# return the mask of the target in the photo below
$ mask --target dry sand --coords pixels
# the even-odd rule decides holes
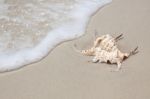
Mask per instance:
[[[38,63],[31,65],[25,67],[19,70],[8,73],[0,74],[0,99],[150,99],[150,65],[149,61],[150,45],[150,33],[149,35],[150,29],[150,0],[113,0],[113,3],[99,11],[92,19],[88,27],[86,35],[85,35],[79,39],[62,44],[52,51],[45,59]],[[92,58],[86,57],[81,55],[77,53],[72,49],[72,45],[76,42],[80,49],[91,47],[89,46],[92,45],[93,37],[93,33],[96,28],[100,35],[101,34],[111,33],[113,35],[117,35],[124,32],[124,39],[119,42],[120,48],[125,51],[128,51],[138,45],[139,47],[140,53],[130,58],[124,62],[122,66],[122,70],[118,72],[110,72],[111,69],[116,69],[116,65],[96,64],[86,62]]]

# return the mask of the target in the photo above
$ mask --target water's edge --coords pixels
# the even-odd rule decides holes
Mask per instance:
[[[46,38],[34,48],[30,49],[23,50],[16,53],[14,53],[10,55],[5,55],[5,54],[0,56],[0,72],[5,72],[15,70],[25,66],[39,61],[48,55],[48,53],[58,45],[66,41],[74,39],[79,37],[83,35],[85,30],[86,30],[86,26],[87,26],[89,21],[92,16],[97,10],[101,8],[107,4],[111,2],[111,0],[97,0],[97,3],[88,2],[76,5],[75,9],[72,10],[70,14],[74,19],[73,21],[66,23],[62,25],[58,28],[50,32]]]

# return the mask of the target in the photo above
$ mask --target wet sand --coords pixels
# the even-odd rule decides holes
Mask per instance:
[[[150,67],[149,58],[150,46],[149,42],[150,32],[149,26],[150,26],[150,0],[114,0],[111,4],[105,7],[96,14],[92,19],[89,24],[87,28],[87,33],[80,38],[73,41],[67,42],[60,45],[56,48],[43,60],[35,64],[30,65],[23,68],[19,70],[7,73],[0,74],[0,99],[149,99],[150,97],[150,71],[149,73]],[[110,65],[98,63],[99,64],[88,63],[87,61],[91,59],[91,57],[82,56],[74,51],[72,47],[75,42],[80,49],[89,48],[92,44],[93,38],[93,33],[96,28],[100,35],[104,34],[109,33],[113,35],[118,35],[123,32],[125,38],[119,42],[119,47],[124,51],[128,51],[132,49],[138,45],[140,52],[136,55],[131,57],[123,63],[121,71],[117,72],[110,72],[111,69],[115,69],[117,67],[114,65]]]

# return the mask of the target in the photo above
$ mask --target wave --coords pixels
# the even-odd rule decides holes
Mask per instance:
[[[38,61],[42,59],[46,56],[47,56],[50,51],[63,42],[77,38],[84,34],[87,25],[91,17],[97,10],[101,8],[105,5],[111,2],[111,0],[2,0],[0,3],[0,38],[0,72],[5,72],[15,70],[27,65]]]

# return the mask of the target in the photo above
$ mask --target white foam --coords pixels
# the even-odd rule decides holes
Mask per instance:
[[[76,0],[79,2],[77,2],[72,10],[71,12],[70,10],[69,16],[73,19],[69,21],[68,21],[56,28],[49,32],[47,36],[39,43],[34,47],[26,49],[23,49],[17,52],[11,53],[1,53],[0,56],[0,72],[4,72],[8,71],[15,70],[24,66],[38,61],[45,57],[49,52],[59,44],[65,41],[71,40],[76,38],[80,36],[84,33],[88,22],[91,17],[98,9],[111,2],[111,0]]]

